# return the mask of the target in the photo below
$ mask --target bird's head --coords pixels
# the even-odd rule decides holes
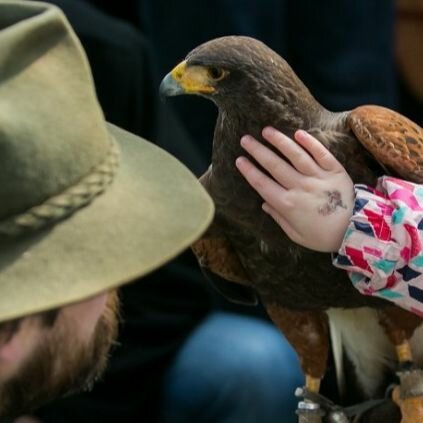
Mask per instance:
[[[269,101],[282,107],[287,104],[291,105],[300,98],[311,96],[307,89],[295,74],[286,61],[263,43],[253,38],[242,36],[226,36],[209,41],[199,46],[190,52],[185,59],[166,75],[161,84],[160,89],[161,96],[172,96],[184,94],[194,94],[203,96],[210,99],[216,103],[218,107],[247,108],[251,113],[251,107],[256,108],[258,102]]]

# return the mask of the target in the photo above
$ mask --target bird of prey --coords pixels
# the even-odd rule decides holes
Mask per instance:
[[[416,395],[416,386],[423,378],[418,370],[410,370],[410,363],[423,364],[423,330],[419,330],[422,319],[381,299],[362,295],[352,286],[345,271],[334,268],[329,255],[309,250],[293,243],[261,208],[262,201],[235,168],[235,159],[241,155],[240,138],[247,133],[262,141],[262,127],[273,126],[292,138],[296,129],[304,129],[321,141],[346,168],[353,181],[373,185],[381,174],[388,173],[412,181],[423,183],[423,129],[395,112],[376,106],[363,106],[351,111],[332,113],[319,104],[284,59],[261,42],[248,37],[230,36],[209,41],[197,47],[162,80],[161,95],[197,94],[213,101],[219,110],[213,141],[212,165],[200,179],[214,200],[216,207],[216,217],[208,232],[192,247],[200,263],[222,294],[235,302],[254,303],[258,296],[275,324],[297,351],[306,377],[306,387],[309,392],[318,392],[325,371],[331,331],[336,352],[336,361],[342,377],[341,347],[352,363],[364,397],[376,397],[384,387],[384,373],[401,370],[401,384],[396,391],[396,401],[400,404],[404,423],[423,421],[423,395],[422,385]],[[420,339],[421,347],[410,347],[410,343]]]

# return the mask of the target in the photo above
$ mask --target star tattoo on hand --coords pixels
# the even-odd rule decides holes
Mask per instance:
[[[335,191],[325,191],[328,197],[328,200],[326,204],[318,208],[318,213],[324,215],[324,216],[329,215],[335,212],[337,207],[341,207],[347,210],[347,206],[343,203],[341,193],[337,190],[333,190]]]

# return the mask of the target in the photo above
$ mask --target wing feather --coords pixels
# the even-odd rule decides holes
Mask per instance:
[[[249,279],[245,270],[236,252],[225,235],[220,229],[215,220],[205,234],[191,246],[194,253],[204,274],[209,281],[215,288],[219,292],[229,300],[236,303],[250,305],[256,305],[258,301],[256,292],[249,286]],[[211,167],[199,180],[207,190],[211,171]]]
[[[347,120],[350,127],[358,139],[362,144],[375,158],[381,165],[401,177],[407,180],[418,183],[423,183],[423,129],[418,125],[402,115],[391,110],[378,106],[362,106],[353,110],[349,115]]]

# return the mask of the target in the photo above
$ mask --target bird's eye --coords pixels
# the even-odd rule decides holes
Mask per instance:
[[[218,81],[222,79],[223,79],[226,74],[226,72],[221,68],[214,67],[210,67],[209,69],[208,67],[208,73],[211,79],[215,80],[213,81]]]

